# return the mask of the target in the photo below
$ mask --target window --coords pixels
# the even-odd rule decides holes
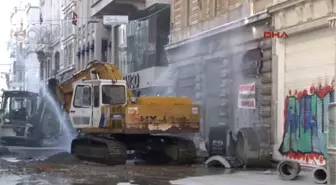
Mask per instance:
[[[328,116],[329,120],[329,143],[331,147],[336,147],[336,136],[335,129],[336,131],[335,127],[336,121],[335,122],[336,116],[336,108],[335,106],[331,106],[331,108],[329,110],[329,118]]]
[[[65,51],[64,56],[64,67],[67,67],[68,61],[68,48],[67,45],[64,49],[64,53]]]
[[[110,104],[114,105],[119,104],[125,104],[126,102],[126,91],[124,86],[118,85],[103,85],[102,88],[102,103],[105,104]]]
[[[67,35],[68,37],[67,32],[67,28],[68,20],[67,22],[68,18],[69,17],[65,16],[63,21],[62,22],[63,28],[62,29],[63,35],[66,39]]]
[[[71,65],[73,60],[73,57],[72,52],[73,54],[72,50],[73,48],[72,49],[72,44],[69,44],[68,49],[68,56],[69,58],[68,65]]]
[[[100,99],[99,95],[100,97],[99,86],[94,86],[94,107],[99,107],[100,102],[99,97]]]
[[[74,100],[73,105],[75,107],[90,107],[91,105],[91,87],[86,85],[78,85],[76,88]]]
[[[92,42],[90,46],[91,51],[92,55],[91,57],[93,57],[90,59],[94,60],[94,53],[95,47],[94,49],[95,43],[93,39]]]
[[[55,58],[54,56],[55,60],[55,72],[58,72],[60,68],[59,59],[60,61],[60,53],[57,51],[55,54]]]
[[[18,81],[21,81],[19,82],[23,81],[23,76],[22,71],[18,71]]]
[[[34,111],[34,108],[33,101],[31,98],[21,97],[9,97],[5,99],[5,103],[3,108],[3,112],[8,118],[12,118],[16,119],[25,120],[33,115]]]
[[[102,39],[102,46],[101,44],[102,51],[101,56],[102,56],[101,60],[104,62],[107,62],[107,55],[108,45],[108,41],[106,39]]]
[[[72,11],[68,13],[67,16],[67,20],[66,18],[67,22],[67,36],[71,36],[69,35],[73,34],[73,30],[72,17],[73,12]]]
[[[7,98],[5,100],[4,108],[3,106],[4,114],[9,114],[11,110],[10,109],[10,100],[11,99]],[[14,87],[13,89],[15,89]]]

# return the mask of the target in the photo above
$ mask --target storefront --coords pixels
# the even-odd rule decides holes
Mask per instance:
[[[328,23],[327,19],[332,11],[329,1],[312,1],[305,3],[294,3],[288,7],[285,3],[281,5],[276,5],[270,8],[270,11],[274,13],[275,20],[278,20],[275,25],[276,31],[288,33],[288,38],[284,39],[275,39],[275,53],[277,57],[277,79],[276,77],[278,102],[277,107],[277,125],[275,154],[274,158],[278,159],[283,156],[290,159],[298,161],[306,165],[321,165],[325,164],[327,157],[327,139],[328,117],[327,119],[328,104],[334,101],[334,87],[333,80],[335,76],[335,30],[328,27]],[[291,21],[284,21],[290,13],[295,13],[299,16],[293,16]],[[317,17],[312,11],[318,9],[320,13]]]
[[[253,145],[247,141],[243,141],[250,147],[256,147],[259,152],[253,157],[258,159],[253,161],[260,163],[269,161],[271,146],[271,91],[272,87],[271,60],[271,40],[267,40],[263,39],[263,32],[269,29],[266,22],[270,20],[268,14],[264,13],[260,13],[245,20],[237,21],[228,28],[224,26],[213,30],[198,34],[198,36],[173,44],[166,47],[171,66],[176,73],[172,79],[174,83],[171,91],[173,96],[186,96],[192,98],[194,102],[201,105],[201,134],[203,138],[207,138],[210,127],[221,125],[227,125],[230,131],[235,135],[241,132],[248,132],[253,133],[246,137],[250,141],[256,141]]]
[[[135,96],[164,96],[166,95],[168,90],[168,86],[170,82],[169,76],[169,72],[168,67],[160,67],[156,66],[158,67],[152,67],[132,73],[130,73],[124,76],[124,78],[126,81],[128,88],[131,89]]]

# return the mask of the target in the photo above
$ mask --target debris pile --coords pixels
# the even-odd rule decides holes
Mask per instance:
[[[0,156],[8,155],[13,154],[11,152],[7,147],[3,146],[0,145]]]
[[[51,156],[44,160],[43,161],[43,162],[48,163],[63,164],[67,164],[69,165],[74,164],[78,164],[82,162],[75,156],[69,153],[65,152],[62,152]]]

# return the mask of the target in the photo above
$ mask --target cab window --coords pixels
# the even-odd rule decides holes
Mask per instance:
[[[90,86],[82,85],[78,85],[76,88],[75,93],[73,105],[75,107],[90,107],[91,105],[91,88]]]
[[[94,107],[99,107],[100,102],[99,101],[100,90],[98,89],[101,87],[97,86],[94,86]]]
[[[103,85],[102,88],[102,103],[105,104],[110,104],[114,105],[121,104],[125,104],[126,102],[126,91],[125,86],[119,85]]]

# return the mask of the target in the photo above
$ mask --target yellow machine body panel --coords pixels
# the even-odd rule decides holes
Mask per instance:
[[[171,133],[190,132],[199,132],[199,122],[200,118],[198,105],[193,105],[191,99],[187,98],[175,97],[140,97],[136,104],[131,104],[126,107],[126,112],[125,116],[126,124],[125,132],[128,133],[141,132],[162,133],[167,132]]]
[[[152,107],[154,106],[143,104],[145,105],[131,105],[127,107],[125,130],[125,133],[193,133],[199,131],[199,121],[200,117],[198,112],[200,108],[196,105],[165,105],[160,108]]]

